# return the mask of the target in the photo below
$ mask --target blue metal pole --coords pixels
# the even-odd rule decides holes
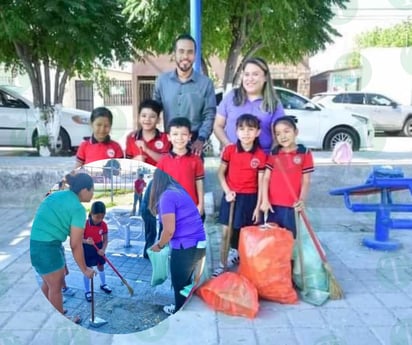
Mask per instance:
[[[201,62],[202,51],[201,46],[201,0],[190,0],[190,14],[191,36],[195,39],[197,47],[194,68],[196,71],[202,73]]]

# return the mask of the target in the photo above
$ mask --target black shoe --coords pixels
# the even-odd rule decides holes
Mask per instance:
[[[92,296],[91,292],[86,292],[85,294],[85,298],[87,302],[92,302]]]
[[[104,284],[100,286],[100,289],[104,291],[105,293],[109,294],[113,291],[112,290],[107,284]]]

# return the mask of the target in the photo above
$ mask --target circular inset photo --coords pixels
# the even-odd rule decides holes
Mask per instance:
[[[146,331],[138,336],[152,341],[164,335],[169,329],[169,317],[186,306],[202,280],[206,279],[206,239],[205,228],[201,214],[191,195],[173,178],[162,170],[137,160],[123,159],[107,159],[86,164],[67,175],[55,184],[40,203],[34,216],[30,240],[30,258],[43,292],[51,304],[71,321],[87,329],[110,334],[124,334]]]

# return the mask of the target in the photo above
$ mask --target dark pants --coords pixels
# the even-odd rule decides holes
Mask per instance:
[[[175,311],[177,311],[181,308],[185,301],[186,297],[180,294],[181,290],[192,282],[192,276],[197,265],[201,259],[205,256],[206,250],[205,248],[200,248],[193,247],[185,249],[171,249],[171,259],[170,263],[171,279],[175,297]]]
[[[145,236],[145,244],[143,254],[145,258],[148,258],[146,250],[151,247],[155,242],[156,241],[157,229],[157,224],[156,217],[152,215],[150,211],[146,209],[147,210],[142,210],[142,217],[144,222]],[[159,232],[158,237],[159,239],[163,228],[161,222],[159,225]]]

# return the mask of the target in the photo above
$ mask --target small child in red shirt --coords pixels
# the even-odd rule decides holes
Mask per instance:
[[[224,238],[229,235],[228,231],[230,203],[234,203],[233,223],[232,236],[230,239],[230,250],[227,260],[227,266],[229,267],[239,262],[238,246],[239,242],[240,229],[245,226],[255,224],[259,222],[262,182],[266,159],[266,155],[259,145],[260,123],[259,119],[255,116],[250,114],[243,114],[236,120],[236,132],[238,139],[236,144],[230,144],[225,147],[222,153],[220,165],[218,169],[218,177],[224,193],[222,198],[218,222],[223,224],[223,230],[221,248],[221,261],[219,267],[214,271],[213,276],[217,276],[224,272],[225,265],[224,261],[227,256],[224,246]]]
[[[105,259],[104,260],[105,253],[108,243],[108,229],[107,225],[103,220],[105,216],[106,210],[105,204],[101,201],[97,201],[92,204],[89,216],[85,228],[83,242],[83,246],[86,264],[88,267],[97,266],[101,283],[99,288],[109,295],[113,291],[106,283],[106,278],[104,269]],[[85,299],[91,303],[90,280],[88,277],[84,276]],[[97,251],[94,244],[100,249]]]
[[[144,189],[147,185],[144,179],[144,175],[141,173],[139,173],[139,177],[135,180],[134,185],[134,198],[133,207],[131,215],[135,217],[136,211],[137,202],[139,202],[138,216],[141,216],[142,201],[143,193]]]
[[[310,179],[310,175],[314,170],[313,158],[310,150],[300,144],[296,144],[296,138],[298,134],[298,130],[294,118],[288,116],[284,116],[276,120],[273,125],[273,131],[278,144],[271,152],[267,160],[263,181],[263,189],[261,211],[268,215],[267,220],[287,229],[293,233],[294,238],[296,238],[295,208],[301,209],[309,191]]]
[[[177,117],[170,120],[168,127],[168,138],[172,145],[172,149],[168,154],[163,156],[156,166],[172,177],[188,192],[198,209],[203,220],[204,218],[204,166],[200,157],[192,153],[188,148],[191,138],[191,124],[190,120],[184,117]]]
[[[90,121],[93,133],[91,137],[86,137],[77,150],[76,159],[76,168],[92,162],[105,159],[122,158],[124,157],[123,150],[118,142],[111,140],[110,133],[113,121],[113,114],[108,108],[102,107],[98,107],[93,110],[91,114]]]
[[[129,134],[126,140],[126,158],[139,160],[155,166],[163,154],[167,153],[170,149],[170,144],[166,134],[159,131],[156,127],[160,119],[160,113],[162,109],[161,105],[157,101],[149,99],[140,103],[139,108],[138,122],[140,129],[136,130]]]

